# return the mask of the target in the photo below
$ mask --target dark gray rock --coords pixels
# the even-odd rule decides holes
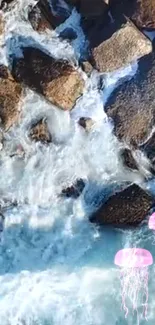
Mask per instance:
[[[154,200],[151,195],[150,195],[137,185],[133,184],[128,187],[124,190],[115,194],[108,199],[90,218],[91,222],[100,224],[122,225],[126,226],[129,225],[135,226],[142,222],[145,218],[147,214],[154,204]]]

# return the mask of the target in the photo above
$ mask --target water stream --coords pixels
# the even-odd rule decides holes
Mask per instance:
[[[142,182],[140,176],[134,173],[127,172],[120,161],[118,154],[120,145],[112,133],[113,125],[107,118],[103,108],[108,97],[121,79],[132,77],[138,68],[137,62],[115,73],[103,76],[104,86],[102,90],[98,90],[98,74],[94,72],[89,80],[85,75],[86,87],[83,97],[77,101],[76,105],[71,113],[60,111],[32,91],[27,89],[23,100],[20,124],[12,127],[6,135],[6,149],[0,154],[0,194],[1,206],[6,205],[6,200],[19,203],[11,207],[7,206],[4,210],[5,221],[0,243],[0,325],[136,325],[137,319],[131,312],[127,319],[124,318],[124,313],[121,309],[121,294],[119,278],[119,270],[113,264],[114,256],[118,249],[135,245],[150,249],[155,258],[155,248],[152,244],[153,236],[146,226],[133,230],[121,231],[117,229],[105,228],[100,229],[90,223],[88,219],[89,215],[106,196],[111,188],[120,185],[126,181],[132,180],[138,183]],[[80,26],[80,17],[74,9],[68,20],[54,31],[40,35],[32,29],[27,20],[27,9],[29,4],[34,2],[29,0],[20,0],[11,11],[5,14],[6,23],[5,34],[0,40],[2,46],[0,50],[0,57],[1,63],[8,63],[8,56],[14,52],[18,53],[21,44],[28,45],[37,43],[57,58],[67,58],[76,65],[80,54],[87,48],[86,40]],[[42,116],[47,118],[48,124],[54,141],[48,146],[32,142],[28,136],[28,130],[33,121]],[[78,178],[84,179],[86,186],[81,196],[77,199],[67,199],[60,196],[62,188],[73,183]],[[154,298],[155,282],[155,271],[154,266],[149,268],[149,287],[148,324],[153,325],[155,318],[155,302]],[[78,125],[76,120],[84,114],[96,120],[96,125],[92,132],[86,134]],[[71,25],[79,36],[71,45],[65,41],[60,41],[58,37],[59,32]],[[19,143],[23,146],[26,154],[24,159],[16,156],[10,157]],[[147,325],[146,320],[142,320],[140,324]]]

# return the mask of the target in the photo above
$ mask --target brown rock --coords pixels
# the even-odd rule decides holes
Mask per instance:
[[[90,118],[81,117],[78,122],[80,126],[82,126],[86,131],[90,131],[94,124],[94,121]]]
[[[152,46],[151,41],[144,36],[131,22],[127,22],[126,24],[122,25],[122,27],[111,35],[110,39],[106,40],[93,50],[92,54],[95,66],[99,72],[111,72],[115,70],[125,66],[140,58],[145,55],[149,54],[152,50]]]
[[[132,19],[135,24],[140,28],[153,29],[155,28],[155,1],[153,0],[111,0],[111,10],[112,16],[116,19],[123,14]]]
[[[153,198],[141,188],[137,185],[133,184],[128,187],[123,191],[119,192],[112,196],[100,207],[98,211],[91,216],[90,221],[101,224],[124,225],[124,226],[129,225],[135,226],[142,222],[151,208],[154,202]]]
[[[58,106],[64,110],[70,110],[74,105],[77,99],[83,92],[84,82],[79,73],[74,67],[70,65],[68,61],[64,60],[57,60],[36,48],[29,47],[27,48],[23,48],[23,58],[14,58],[12,72],[16,80],[23,83],[27,86],[31,88],[42,95],[50,102]]]
[[[155,94],[154,90],[155,78],[155,53],[153,53],[139,61],[139,68],[135,76],[131,79],[125,82],[116,89],[109,98],[105,106],[106,111],[108,116],[113,119],[114,125],[114,132],[117,137],[121,140],[126,143],[130,146],[137,148],[146,141],[154,125],[155,121]]]
[[[40,32],[44,31],[47,29],[54,29],[66,20],[69,16],[71,12],[72,11],[63,10],[65,9],[62,10],[60,3],[58,0],[54,2],[51,3],[51,0],[39,0],[37,4],[32,8],[30,6],[29,11],[28,18],[34,30],[36,30]]]
[[[48,143],[51,142],[52,139],[48,129],[47,124],[45,120],[40,120],[40,121],[36,123],[36,124],[32,126],[30,133],[30,136],[32,140],[39,141],[44,143]]]
[[[0,116],[2,124],[5,129],[5,130],[9,129],[12,125],[18,121],[19,115],[18,103],[19,103],[21,97],[22,89],[20,84],[14,81],[12,77],[10,77],[10,73],[6,66],[1,65],[0,68]]]

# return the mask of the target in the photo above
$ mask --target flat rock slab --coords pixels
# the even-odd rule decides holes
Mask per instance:
[[[91,222],[102,224],[121,225],[127,226],[130,225],[135,226],[142,222],[151,208],[154,202],[153,198],[147,193],[137,185],[133,184],[122,191],[117,193],[109,198],[99,209],[99,210],[92,215],[90,219]]]
[[[93,49],[92,54],[92,58],[94,62],[95,67],[98,71],[103,73],[106,72],[111,72],[127,65],[148,54],[152,51],[152,46],[151,41],[142,34],[131,22],[126,22],[128,23],[122,25],[122,27],[113,33],[110,38],[104,41],[98,46]]]
[[[120,140],[137,149],[141,145],[146,141],[151,132],[155,122],[155,93],[154,89],[155,79],[155,52],[144,58],[139,61],[139,67],[137,72],[133,78],[123,83],[123,84],[116,88],[109,98],[105,106],[105,110],[108,116],[113,119],[114,127],[114,133]]]
[[[130,18],[139,28],[151,29],[155,29],[155,1],[153,0],[111,0],[111,7],[110,9],[113,17],[116,19],[119,17],[123,14]]]
[[[12,68],[12,72],[15,79],[20,82],[34,90],[45,97],[49,102],[55,105],[64,110],[71,110],[73,107],[78,97],[82,94],[84,86],[84,82],[79,72],[66,60],[58,60],[54,58],[37,48],[29,47],[22,49],[23,53],[23,58],[14,58]]]

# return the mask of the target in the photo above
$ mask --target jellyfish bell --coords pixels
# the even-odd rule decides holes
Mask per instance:
[[[149,219],[148,225],[149,229],[154,230],[155,230],[155,212],[153,213],[152,214]]]
[[[127,248],[120,250],[116,253],[114,261],[115,265],[119,266],[121,270],[120,273],[120,277],[122,292],[122,307],[125,312],[125,318],[127,317],[129,310],[128,306],[132,306],[133,314],[136,310],[137,314],[137,320],[139,325],[139,314],[138,312],[139,308],[142,309],[141,317],[147,318],[148,293],[148,266],[153,265],[153,259],[151,254],[148,250],[140,248]]]
[[[140,268],[148,266],[153,264],[153,259],[151,254],[148,250],[140,248],[124,248],[126,249],[119,250],[115,256],[115,258],[114,262],[117,266],[124,267],[136,267]]]

